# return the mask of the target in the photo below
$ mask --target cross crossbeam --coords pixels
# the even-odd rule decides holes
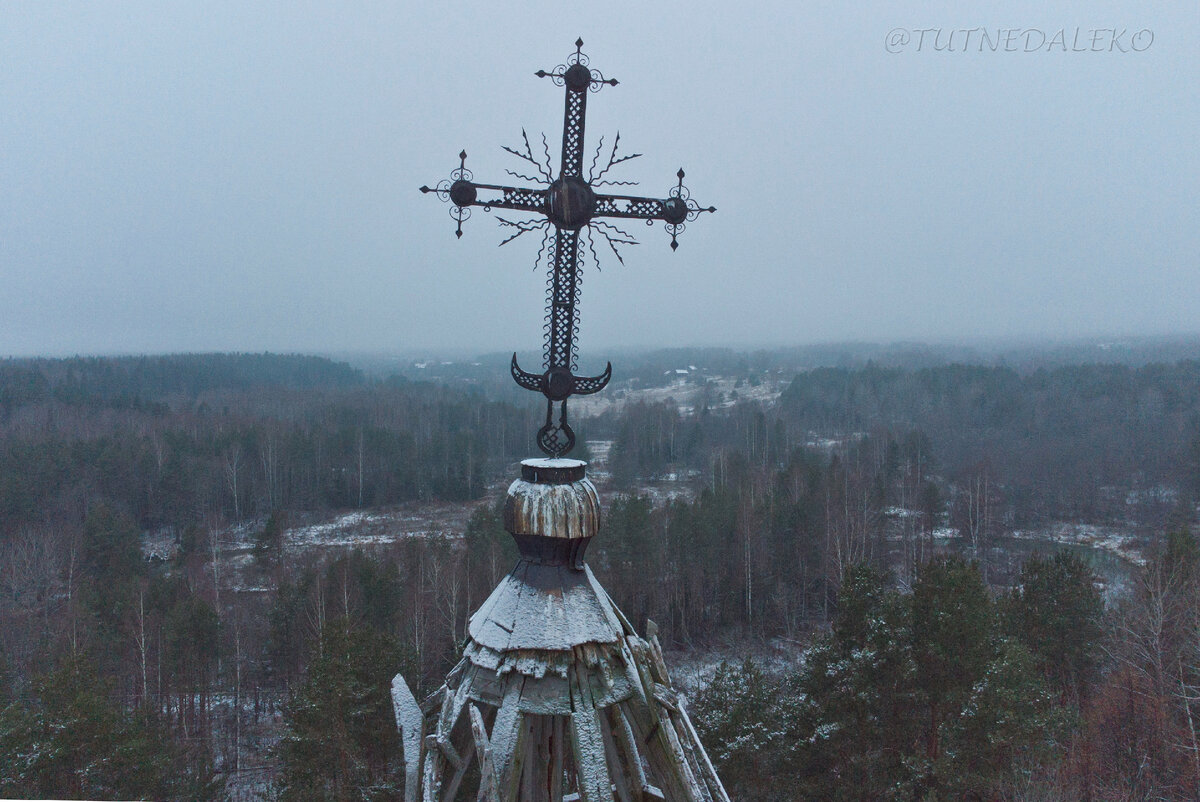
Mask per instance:
[[[545,163],[537,157],[523,131],[524,152],[506,147],[507,151],[537,167],[537,178],[508,171],[511,176],[541,184],[537,187],[521,187],[475,182],[466,165],[466,151],[459,153],[460,166],[434,188],[421,186],[422,193],[433,193],[452,204],[451,215],[457,222],[456,237],[462,237],[462,225],[473,207],[519,211],[542,215],[541,220],[499,221],[517,230],[502,245],[534,229],[542,230],[545,238],[538,258],[547,260],[551,271],[548,294],[543,373],[537,374],[522,370],[513,354],[510,373],[521,387],[543,394],[547,400],[546,421],[536,437],[541,451],[555,458],[571,451],[576,439],[567,419],[566,404],[569,396],[591,394],[604,389],[611,377],[611,362],[602,374],[592,377],[576,376],[576,345],[579,323],[579,275],[585,260],[581,246],[585,241],[595,260],[594,237],[602,238],[621,260],[617,245],[637,244],[632,236],[601,218],[664,221],[674,251],[686,224],[703,212],[715,212],[715,207],[700,208],[683,185],[684,170],[677,171],[677,183],[664,198],[598,193],[597,187],[636,183],[603,178],[613,166],[641,155],[617,156],[619,133],[613,143],[607,165],[596,174],[595,169],[603,149],[603,138],[586,178],[584,174],[587,94],[619,83],[590,68],[579,39],[574,53],[551,73],[541,70],[534,74],[566,88],[561,156],[557,178],[552,174],[548,144],[543,136]],[[554,404],[559,404],[559,420],[553,420]]]

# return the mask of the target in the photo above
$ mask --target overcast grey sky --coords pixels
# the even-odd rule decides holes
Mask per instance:
[[[623,150],[645,153],[615,177],[641,181],[637,194],[664,195],[682,164],[694,197],[720,210],[690,225],[674,255],[661,228],[635,227],[642,244],[584,276],[581,345],[585,364],[603,358],[602,347],[1022,336],[1199,332],[1200,5],[1190,2],[912,3],[496,3],[17,2],[2,0],[0,27],[0,354],[261,350],[538,349],[541,339],[545,276],[532,270],[537,245],[532,236],[507,245],[493,216],[477,210],[457,242],[446,205],[416,191],[447,176],[464,147],[477,180],[499,182],[520,165],[500,147],[518,144],[522,127],[559,147],[563,91],[532,73],[559,65],[581,35],[593,66],[621,82],[589,98],[587,144],[620,131]],[[995,51],[969,28],[1003,39]]]

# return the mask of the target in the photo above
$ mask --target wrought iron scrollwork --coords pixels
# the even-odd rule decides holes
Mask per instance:
[[[636,182],[606,178],[611,169],[642,154],[620,154],[620,134],[615,134],[603,168],[597,169],[605,153],[603,136],[584,178],[584,147],[587,95],[619,83],[591,67],[580,38],[573,53],[552,71],[539,70],[534,74],[566,89],[561,156],[557,177],[553,170],[548,139],[543,135],[540,155],[522,129],[522,148],[503,147],[507,152],[526,163],[525,172],[505,170],[509,176],[538,186],[531,188],[477,183],[465,164],[466,152],[460,152],[460,166],[434,188],[424,186],[419,189],[451,204],[450,214],[456,221],[456,237],[462,237],[462,224],[475,206],[535,213],[541,217],[520,220],[497,216],[500,226],[512,229],[499,245],[504,245],[534,230],[544,233],[534,266],[548,267],[543,373],[535,374],[521,370],[514,354],[510,370],[517,385],[544,395],[547,400],[546,424],[538,431],[538,446],[548,455],[558,457],[570,452],[576,438],[567,421],[566,403],[571,395],[593,394],[604,388],[611,378],[611,362],[600,376],[576,377],[580,294],[583,268],[589,260],[599,268],[596,241],[603,241],[619,262],[624,263],[620,247],[638,244],[633,235],[603,218],[643,219],[650,225],[661,219],[671,237],[670,247],[675,250],[685,226],[702,212],[714,212],[714,207],[703,208],[690,198],[680,169],[677,184],[664,199],[597,193],[599,187],[636,186]],[[553,418],[553,405],[559,404],[559,420]]]

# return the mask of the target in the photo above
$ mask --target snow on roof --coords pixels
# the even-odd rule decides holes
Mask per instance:
[[[614,643],[621,639],[623,632],[619,617],[606,593],[586,566],[582,571],[563,566],[539,565],[523,560],[498,586],[470,620],[469,633],[472,640],[495,651],[530,650],[566,651],[586,643]]]

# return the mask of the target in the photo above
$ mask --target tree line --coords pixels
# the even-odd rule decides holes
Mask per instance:
[[[588,437],[613,439],[604,523],[588,559],[615,600],[640,628],[653,618],[666,644],[703,648],[727,637],[813,641],[805,672],[778,678],[753,665],[726,667],[695,697],[696,718],[739,798],[765,798],[769,788],[872,788],[870,799],[994,798],[1018,787],[1092,789],[1098,799],[1120,787],[1181,800],[1196,789],[1197,581],[1189,504],[1196,365],[1131,369],[1096,366],[1021,374],[999,368],[835,369],[798,375],[777,406],[718,398],[710,387],[693,406],[633,403],[580,425]],[[434,688],[458,657],[468,618],[516,559],[497,506],[514,461],[533,453],[538,411],[439,385],[367,378],[331,363],[285,363],[245,384],[227,358],[194,356],[179,374],[137,383],[134,359],[111,367],[34,362],[5,366],[0,449],[0,795],[22,786],[50,796],[197,797],[257,793],[297,799],[387,796],[402,778],[385,680],[400,669],[420,691]],[[1156,534],[1130,601],[1098,614],[1094,580],[1083,566],[1058,557],[1029,561],[1010,592],[990,588],[989,539],[1028,521],[1132,517]],[[304,513],[364,508],[417,499],[451,501],[475,506],[462,537],[411,537],[388,546],[298,554],[285,548],[288,521]],[[1151,510],[1128,504],[1126,490],[1161,485],[1178,495]],[[238,523],[253,530],[256,548],[226,555],[219,534]],[[170,559],[147,562],[141,549],[146,532],[177,541]],[[1025,468],[1017,455],[1042,437],[1068,453],[1034,449]],[[678,493],[664,502],[651,494],[667,474]],[[62,739],[83,728],[89,748]],[[283,721],[283,741],[266,748]],[[1006,732],[1003,749],[987,738]]]
[[[709,382],[699,377],[695,408],[685,415],[676,402],[636,403],[588,422],[589,434],[614,439],[611,467],[617,483],[630,487],[641,478],[690,471],[708,474],[714,450],[735,450],[757,464],[779,466],[797,445],[824,443],[827,449],[851,439],[869,437],[881,442],[915,436],[928,443],[925,468],[944,492],[982,479],[1003,492],[1015,526],[1034,526],[1061,518],[1098,523],[1139,515],[1147,525],[1161,527],[1173,504],[1143,504],[1134,509],[1127,503],[1129,491],[1161,491],[1193,498],[1200,490],[1200,361],[1185,360],[1170,364],[1091,364],[1041,368],[1023,373],[1004,366],[946,365],[916,369],[886,368],[870,363],[860,368],[820,368],[796,374],[774,406],[714,396]]]
[[[480,497],[499,469],[524,455],[531,444],[531,412],[472,394],[420,383],[381,380],[368,382],[347,365],[312,357],[276,357],[269,355],[201,355],[186,357],[44,360],[5,364],[0,375],[0,539],[24,527],[79,523],[90,499],[101,498],[127,512],[144,530],[264,517],[274,510],[322,510],[379,505],[429,498],[462,500]]]

